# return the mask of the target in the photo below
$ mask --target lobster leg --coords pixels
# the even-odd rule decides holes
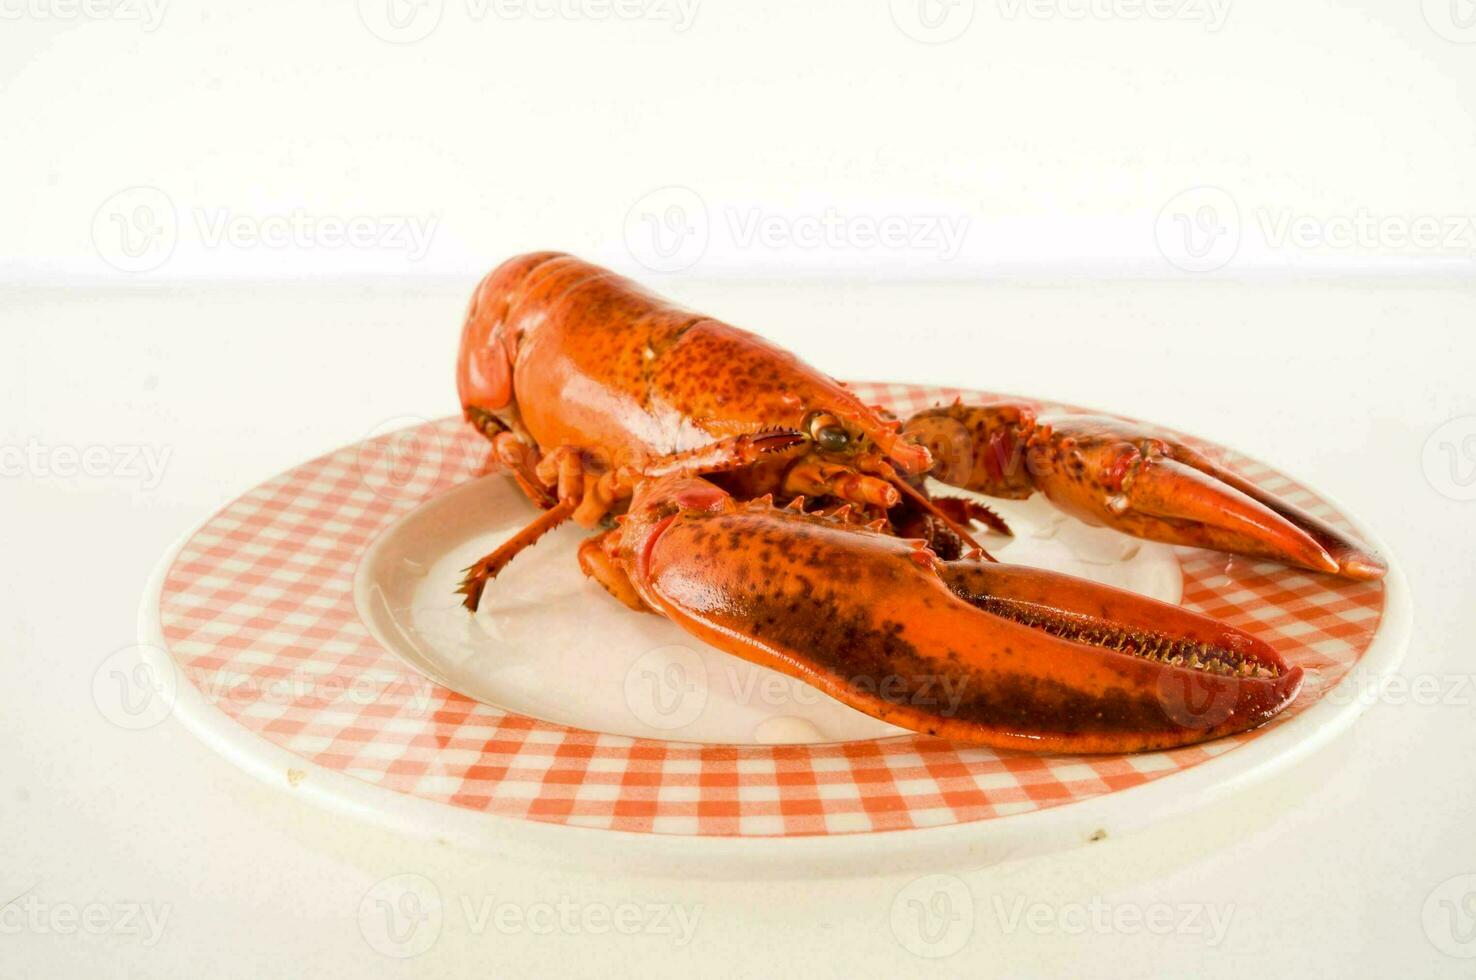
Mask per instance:
[[[578,552],[579,565],[586,575],[594,579],[616,599],[637,612],[650,612],[623,568],[612,553],[619,534],[618,530],[611,530],[582,542]]]
[[[487,582],[493,578],[521,551],[561,524],[573,514],[574,508],[572,502],[564,501],[543,512],[528,525],[493,551],[464,570],[465,574],[457,592],[464,596],[463,605],[470,610],[476,611]]]
[[[719,649],[799,678],[868,715],[921,732],[1000,747],[1090,752],[1137,751],[1192,743],[1256,727],[1285,707],[1298,692],[1303,672],[1249,633],[1182,609],[1072,577],[1028,568],[974,561],[942,562],[925,545],[762,501],[739,503],[705,480],[676,478],[638,486],[619,539],[617,556],[644,603]]]
[[[536,474],[536,468],[539,461],[538,451],[520,438],[503,422],[493,414],[469,407],[464,412],[466,419],[489,440],[491,453],[481,475],[492,471],[494,462],[506,470],[529,499],[543,510],[551,507],[557,502]]]
[[[932,475],[948,484],[996,496],[1019,499],[1040,490],[1060,509],[1091,524],[1106,526],[1146,539],[1232,552],[1359,580],[1382,577],[1386,565],[1371,550],[1325,522],[1243,479],[1161,429],[1111,418],[1070,414],[1038,417],[1026,406],[1008,404],[980,406],[956,404],[924,411],[907,422],[905,429],[930,448],[938,461]]]

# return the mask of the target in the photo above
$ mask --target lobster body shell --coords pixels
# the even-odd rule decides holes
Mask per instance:
[[[625,461],[689,452],[727,437],[779,428],[799,430],[808,414],[820,407],[884,430],[886,424],[840,384],[755,334],[667,303],[627,279],[560,253],[533,253],[500,265],[478,286],[463,332],[457,384],[463,406],[488,412],[544,450],[564,445],[596,448]]]

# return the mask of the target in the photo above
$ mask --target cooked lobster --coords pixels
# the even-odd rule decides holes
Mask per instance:
[[[945,404],[901,421],[862,403],[849,389],[754,334],[666,303],[622,277],[568,255],[538,252],[504,262],[477,286],[461,337],[456,380],[466,420],[490,440],[492,456],[542,512],[527,527],[468,569],[461,591],[474,611],[487,585],[518,552],[567,519],[601,531],[578,549],[582,569],[632,609],[659,613],[727,653],[791,674],[871,716],[920,732],[998,747],[1100,752],[1164,748],[1222,736],[1261,725],[1296,698],[1303,672],[1254,635],[1181,608],[1053,572],[995,562],[973,537],[977,526],[1008,534],[1001,518],[975,499],[932,496],[924,478],[987,495],[1020,499],[1039,491],[1066,513],[1143,538],[1234,552],[1360,580],[1383,574],[1380,558],[1332,527],[1240,478],[1166,433],[1116,419],[1070,414],[1043,416],[1024,404]],[[945,708],[921,694],[942,682],[963,694]]]

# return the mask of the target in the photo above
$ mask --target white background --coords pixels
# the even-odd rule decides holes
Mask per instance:
[[[169,918],[156,943],[114,921],[95,935],[27,924],[0,932],[0,976],[504,975],[514,973],[912,975],[929,965],[888,924],[909,877],[775,884],[619,879],[530,867],[419,843],[313,809],[230,768],[171,720],[140,734],[115,729],[92,703],[93,671],[134,636],[133,613],[149,569],[176,536],[259,479],[401,416],[454,411],[450,371],[460,313],[476,276],[515,251],[562,247],[638,275],[675,297],[776,338],[837,375],[967,385],[1053,396],[1162,421],[1244,448],[1332,492],[1384,534],[1411,578],[1417,627],[1403,673],[1437,685],[1435,705],[1385,696],[1340,744],[1233,805],[1142,835],[1059,856],[957,873],[975,908],[961,949],[935,965],[952,974],[1470,975],[1455,926],[1476,928],[1472,881],[1442,882],[1476,871],[1471,566],[1476,554],[1476,288],[1476,14],[1468,3],[984,4],[700,2],[696,7],[565,5],[263,3],[70,6],[66,0],[0,0],[0,323],[10,356],[0,360],[5,677],[0,714],[0,901],[52,909],[143,905]],[[448,903],[676,903],[701,912],[694,938],[482,931],[453,915],[429,950],[406,962],[383,958],[359,933],[359,902],[380,879],[424,874]],[[996,906],[1192,905],[1231,917],[1223,938],[1127,929],[1009,928]],[[167,452],[158,479],[123,469],[59,476],[57,449]],[[1452,917],[1426,916],[1442,898],[1466,899]],[[926,230],[964,229],[952,246]]]

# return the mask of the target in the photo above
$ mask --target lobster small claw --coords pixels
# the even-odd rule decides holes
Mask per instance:
[[[1161,429],[1113,418],[1078,414],[1039,416],[1027,405],[1008,403],[977,405],[956,404],[925,410],[908,421],[906,431],[929,448],[938,462],[930,474],[948,484],[1000,497],[1020,499],[1042,491],[1056,507],[1084,521],[1152,540],[1239,553],[1357,580],[1376,579],[1387,571],[1384,562],[1371,550],[1323,521],[1228,470]]]
[[[1034,483],[1059,508],[1093,524],[1105,525],[1147,539],[1239,553],[1357,580],[1378,578],[1387,571],[1384,562],[1370,550],[1323,521],[1247,481],[1164,432],[1148,426],[1105,417],[1068,415],[1040,418],[1026,445],[1028,468]]]
[[[1261,725],[1290,703],[1299,690],[1303,673],[1250,633],[1165,603],[1044,570],[970,560],[941,561],[921,541],[898,538],[841,520],[757,501],[738,502],[710,482],[675,476],[639,486],[612,552],[644,603],[702,640],[739,657],[795,676],[873,717],[920,732],[999,747],[1087,752],[1119,752],[1172,747],[1227,735]]]

